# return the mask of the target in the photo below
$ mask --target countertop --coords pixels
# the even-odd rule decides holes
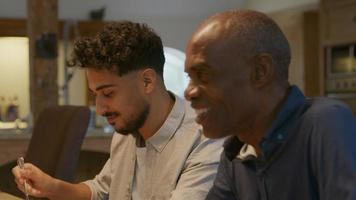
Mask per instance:
[[[0,199],[3,200],[21,200],[21,198],[16,197],[6,193],[0,191]]]

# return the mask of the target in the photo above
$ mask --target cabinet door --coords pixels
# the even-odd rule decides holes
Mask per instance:
[[[346,4],[355,3],[356,1],[356,0],[322,0],[320,1],[322,5],[328,8],[335,8],[335,6],[345,6]]]
[[[340,42],[343,43],[343,41],[347,42],[356,41],[356,3],[353,3],[346,6],[336,7],[333,9],[329,8],[325,10],[324,14],[325,20],[325,29],[324,36],[326,41],[336,42]]]

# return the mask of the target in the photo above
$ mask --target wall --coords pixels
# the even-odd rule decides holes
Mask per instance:
[[[99,0],[58,0],[59,4],[59,19],[88,19],[88,14],[90,10],[100,8],[106,6],[106,20],[118,20],[123,19],[134,20],[147,23],[155,29],[162,38],[164,45],[184,50],[186,42],[197,25],[208,16],[216,12],[237,7],[241,7],[245,4],[245,0],[234,0],[236,1],[226,0],[213,1],[197,0],[193,1],[187,0],[172,1],[162,0]],[[0,17],[21,18],[26,18],[26,0],[1,0],[0,5]]]
[[[289,68],[289,82],[296,85],[303,90],[304,86],[304,57],[303,50],[304,46],[303,37],[303,11],[287,10],[289,11],[283,11],[271,13],[269,17],[273,18],[280,27],[290,44],[291,52],[291,62]]]
[[[299,1],[291,0],[267,0],[269,1],[263,0],[250,0],[246,1],[245,7],[251,9],[260,11],[268,13],[287,9],[298,8],[313,6],[317,5],[320,1],[321,0],[297,0]]]
[[[147,23],[155,29],[157,33],[161,36],[165,46],[173,47],[184,51],[186,43],[193,31],[200,22],[208,16],[212,14],[223,10],[242,7],[268,12],[272,12],[290,8],[314,5],[318,4],[319,0],[301,0],[297,1],[291,0],[271,0],[267,1],[263,0],[223,0],[215,1],[197,0],[193,1],[187,0],[178,0],[174,1],[160,0],[94,0],[58,0],[59,4],[59,18],[64,19],[88,19],[88,14],[90,10],[100,8],[106,6],[106,15],[105,19],[110,20],[128,19]],[[0,17],[21,18],[26,18],[26,0],[1,0],[0,5]]]
[[[318,27],[319,27],[317,18],[318,12],[318,6],[306,6],[274,12],[268,14],[280,27],[289,42],[291,50],[291,62],[289,66],[289,82],[294,85],[296,85],[308,96],[316,96],[320,95],[318,86],[320,72],[319,71],[319,46]]]

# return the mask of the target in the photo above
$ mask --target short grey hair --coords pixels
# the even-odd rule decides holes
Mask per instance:
[[[291,53],[289,43],[285,36],[277,24],[265,14],[256,11],[248,10],[232,10],[226,12],[220,13],[213,16],[207,21],[209,21],[213,18],[227,17],[226,26],[227,27],[226,32],[227,36],[234,41],[239,41],[239,43],[243,44],[244,51],[247,51],[251,55],[257,55],[262,53],[266,53],[271,55],[279,79],[288,81],[288,70],[291,58]]]

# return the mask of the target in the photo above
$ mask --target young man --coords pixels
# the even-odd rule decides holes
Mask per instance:
[[[288,82],[288,68],[290,61],[290,50],[288,42],[278,26],[267,16],[258,12],[246,10],[235,10],[221,13],[213,16],[199,26],[187,46],[185,68],[191,79],[185,94],[198,113],[197,122],[203,126],[204,134],[209,137],[216,138],[233,135],[226,143],[216,180],[206,199],[213,200],[224,199],[259,200],[263,199],[278,200],[356,200],[356,123],[352,111],[341,102],[325,98],[306,99],[300,90],[295,86],[290,86]]]
[[[106,117],[108,122],[116,129],[112,142],[110,157],[100,173],[94,179],[78,184],[72,184],[50,177],[34,166],[29,163],[25,164],[25,170],[20,170],[17,166],[13,170],[19,188],[24,192],[24,180],[28,181],[30,195],[62,200],[99,199],[113,199],[128,200],[157,199],[166,200],[170,199],[181,200],[192,199],[197,200],[205,198],[212,184],[216,174],[220,154],[222,150],[222,140],[213,140],[205,138],[199,130],[199,126],[194,121],[194,112],[183,100],[166,90],[163,80],[163,66],[165,61],[161,39],[147,25],[124,21],[106,26],[102,32],[93,38],[83,38],[75,43],[73,65],[78,65],[85,69],[90,90],[95,97],[97,113]]]

